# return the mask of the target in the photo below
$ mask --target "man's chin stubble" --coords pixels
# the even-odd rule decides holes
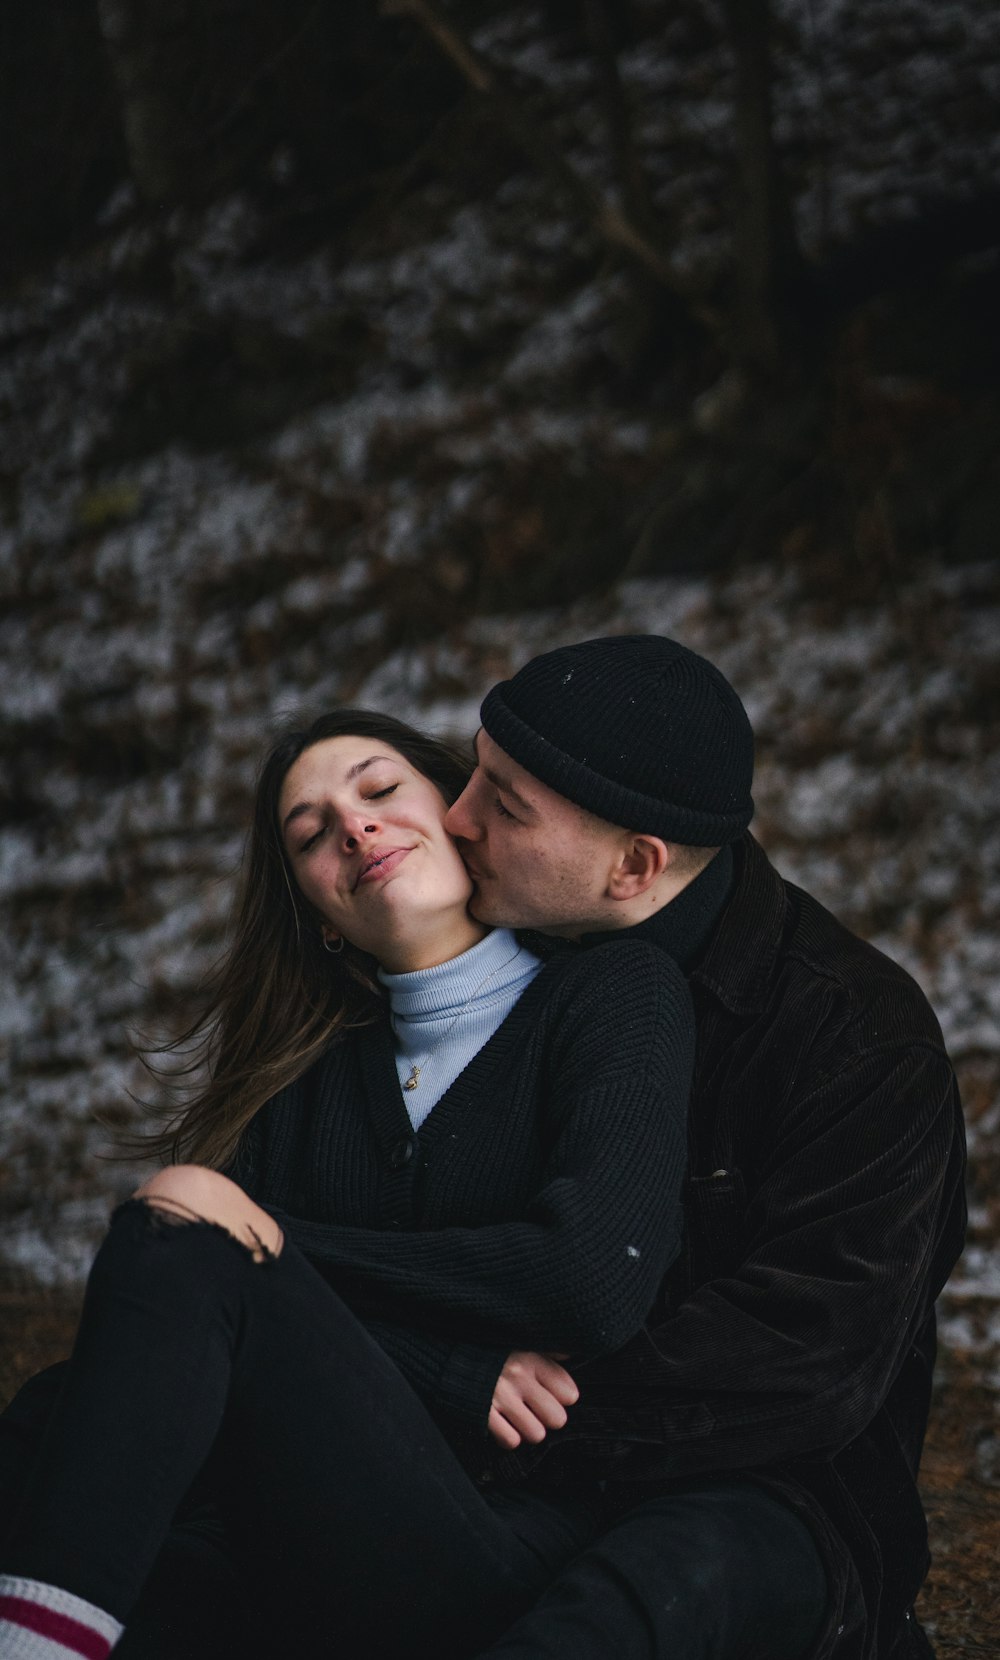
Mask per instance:
[[[488,903],[484,902],[477,888],[473,893],[469,901],[468,908],[470,914],[476,921],[488,926],[517,926],[517,924],[508,923],[506,919],[492,911]]]

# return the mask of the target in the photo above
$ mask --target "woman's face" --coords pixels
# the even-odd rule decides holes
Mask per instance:
[[[455,846],[442,827],[447,805],[437,787],[390,745],[367,737],[340,736],[316,742],[293,763],[283,782],[278,805],[279,828],[297,886],[323,918],[330,932],[371,954],[389,971],[401,972],[446,960],[475,943],[487,931],[467,915],[471,883]]]

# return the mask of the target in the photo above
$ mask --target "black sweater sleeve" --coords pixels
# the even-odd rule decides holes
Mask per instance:
[[[512,1349],[508,1342],[495,1347],[454,1341],[398,1322],[365,1321],[368,1330],[393,1361],[412,1387],[432,1409],[460,1425],[485,1434],[497,1380]]]
[[[693,1016],[686,982],[676,965],[655,948],[636,942],[582,953],[562,981],[548,1036],[546,1101],[538,1103],[554,1130],[541,1180],[522,1217],[502,1222],[402,1232],[297,1219],[281,1210],[272,1212],[293,1240],[342,1293],[374,1319],[432,1332],[426,1364],[441,1360],[439,1380],[470,1364],[482,1385],[485,1367],[513,1346],[585,1356],[612,1352],[639,1330],[680,1237],[680,1186],[685,1161],[687,1100],[693,1059]],[[447,1352],[441,1339],[455,1338]]]

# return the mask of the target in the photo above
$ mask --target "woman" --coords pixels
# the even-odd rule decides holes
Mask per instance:
[[[261,772],[238,929],[207,1021],[213,1076],[181,1121],[172,1150],[197,1161],[160,1171],[117,1214],[93,1267],[76,1348],[0,1562],[0,1650],[22,1658],[107,1652],[127,1622],[177,1513],[196,1490],[210,1494],[250,1571],[273,1652],[468,1655],[503,1628],[601,1524],[603,1498],[553,1392],[571,1405],[574,1386],[544,1355],[566,1355],[574,1365],[619,1346],[639,1329],[676,1244],[693,1026],[685,980],[663,954],[636,941],[540,961],[503,930],[490,933],[468,915],[469,881],[442,819],[465,774],[450,752],[387,718],[345,710],[281,741]]]

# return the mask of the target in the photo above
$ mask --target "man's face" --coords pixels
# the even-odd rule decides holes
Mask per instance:
[[[566,936],[608,926],[607,880],[620,852],[623,832],[565,799],[514,762],[482,729],[476,738],[477,767],[464,791],[447,812],[444,828],[454,837],[475,886],[469,908],[478,921],[501,926],[528,927]]]

